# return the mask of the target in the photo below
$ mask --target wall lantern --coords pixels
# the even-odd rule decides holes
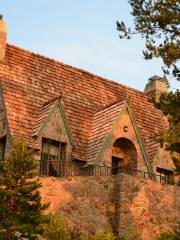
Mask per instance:
[[[128,126],[126,124],[124,127],[124,132],[128,132]]]

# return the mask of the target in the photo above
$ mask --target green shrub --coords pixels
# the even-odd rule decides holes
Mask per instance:
[[[164,232],[159,235],[160,236],[155,239],[157,240],[180,240],[180,232],[176,232],[178,231],[174,232]]]
[[[48,240],[117,240],[117,239],[114,234],[110,233],[96,233],[96,234],[89,237],[85,237],[75,229],[74,230],[70,227],[65,219],[60,216],[54,215],[49,215],[48,218],[47,222],[42,224],[43,233],[43,237],[47,239]]]
[[[122,234],[120,238],[120,240],[139,240],[141,239],[140,235],[136,230],[134,227],[135,226],[129,226]]]
[[[43,237],[44,237],[49,240],[81,240],[82,238],[81,234],[80,233],[76,231],[71,229],[65,220],[60,216],[54,215],[50,215],[47,222],[43,224],[42,223],[43,233]]]
[[[97,233],[94,235],[90,236],[89,240],[116,240],[117,239],[115,235],[112,233]]]

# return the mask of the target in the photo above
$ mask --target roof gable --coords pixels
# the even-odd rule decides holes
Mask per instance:
[[[33,136],[38,136],[42,135],[43,132],[47,126],[48,123],[51,122],[52,117],[55,112],[57,113],[55,121],[55,124],[57,124],[61,117],[63,124],[63,126],[56,126],[56,128],[61,128],[65,129],[66,134],[72,147],[75,147],[75,145],[70,128],[69,127],[68,121],[66,117],[62,102],[60,97],[57,98],[43,105],[39,113],[39,115],[35,123],[35,124],[33,132]],[[54,123],[53,125],[52,123],[51,130],[52,132],[59,131],[59,132],[63,130],[61,129],[55,129]],[[59,119],[56,118],[58,117]],[[59,139],[54,139],[57,140]],[[59,114],[59,118],[58,116]]]
[[[113,142],[115,139],[113,141],[115,131],[119,128],[119,124],[125,113],[127,111],[133,127],[135,135],[139,144],[140,149],[148,172],[153,173],[151,166],[148,160],[148,156],[146,152],[145,147],[142,140],[140,133],[140,132],[136,123],[135,117],[132,109],[128,100],[121,102],[121,108],[119,108],[119,111],[116,111],[116,117],[114,117],[114,121],[109,123],[111,126],[109,128],[110,132],[106,131],[106,134],[104,134],[104,138],[101,142],[101,147],[93,163],[98,164],[99,164],[103,157],[103,153],[105,150],[107,148],[113,144]],[[103,126],[99,125],[99,130],[100,132],[103,128]],[[119,137],[125,137],[121,135],[120,135]],[[106,118],[106,121],[108,121],[108,118]],[[133,135],[131,131],[132,137],[133,139]]]

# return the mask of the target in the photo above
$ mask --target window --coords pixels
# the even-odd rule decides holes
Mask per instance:
[[[43,138],[42,141],[42,147],[41,166],[41,174],[43,174],[53,176],[59,176],[63,174],[64,170],[64,164],[66,157],[66,143],[61,142],[49,139]]]
[[[165,184],[173,183],[174,177],[174,172],[166,169],[160,168],[157,167],[156,173],[157,171],[157,176],[158,180],[162,183],[167,183]]]
[[[2,138],[0,138],[0,161],[3,161],[4,159],[5,154],[6,142],[6,136]]]
[[[42,153],[46,154],[47,156],[48,154],[48,158],[52,160],[58,160],[65,161],[66,149],[66,144],[58,141],[47,139],[43,138],[42,143]]]

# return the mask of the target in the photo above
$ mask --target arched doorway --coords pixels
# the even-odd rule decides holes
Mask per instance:
[[[118,168],[122,167],[123,168],[130,168],[137,169],[137,152],[135,147],[133,143],[129,139],[125,138],[119,138],[114,142],[112,150],[112,172],[113,174],[117,174],[118,170]]]

